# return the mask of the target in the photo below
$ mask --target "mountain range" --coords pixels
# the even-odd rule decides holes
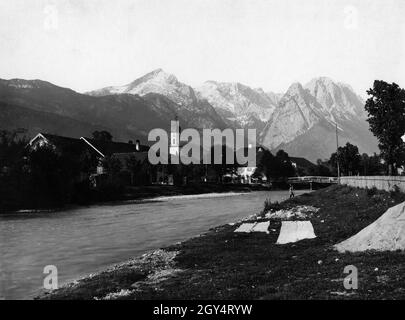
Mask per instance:
[[[364,100],[354,92],[349,85],[333,82],[330,78],[322,77],[312,80],[304,86],[299,83],[292,84],[280,100],[277,108],[268,122],[260,137],[261,143],[272,150],[282,149],[294,155],[302,156],[313,161],[319,158],[323,159],[336,150],[336,125],[338,133],[339,145],[349,142],[358,146],[360,152],[371,153],[378,152],[377,141],[370,131],[366,120],[367,116],[364,109]]]
[[[81,94],[70,89],[57,86],[45,81],[16,79],[6,80],[0,79],[0,127],[5,129],[26,128],[31,136],[41,131],[74,137],[89,136],[93,130],[109,130],[117,141],[133,140],[139,138],[146,141],[148,132],[154,128],[162,128],[168,130],[172,119],[179,118],[182,128],[256,128],[258,135],[259,143],[275,151],[281,149],[286,151],[292,156],[304,157],[312,161],[328,158],[336,149],[336,123],[338,128],[339,146],[349,142],[358,146],[361,152],[371,153],[378,151],[376,140],[369,130],[363,100],[349,85],[337,82],[325,77],[315,78],[303,86],[299,83],[292,84],[284,94],[276,93],[238,83],[228,83],[208,81],[195,88],[181,82],[173,75],[157,69],[126,85],[106,87]]]
[[[213,106],[209,104],[206,100],[198,98],[193,88],[179,81],[174,75],[166,73],[161,69],[157,69],[126,85],[114,87],[108,87],[86,93],[92,96],[102,96],[126,94],[141,96],[145,96],[151,94],[158,94],[162,97],[168,98],[171,102],[171,108],[183,117],[191,127],[202,128],[225,128],[226,124],[216,111]]]

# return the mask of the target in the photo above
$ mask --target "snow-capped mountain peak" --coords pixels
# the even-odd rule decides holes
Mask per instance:
[[[199,98],[205,99],[228,121],[236,122],[243,127],[254,127],[261,130],[265,122],[269,120],[276,107],[276,103],[274,97],[270,97],[261,89],[254,89],[238,82],[218,82],[210,80],[206,82],[201,86],[195,89]]]
[[[142,83],[154,83],[157,85],[166,85],[170,84],[174,86],[176,86],[180,84],[176,76],[172,74],[166,72],[162,69],[160,68],[151,72],[132,82],[128,85],[128,91],[130,91],[134,89]]]
[[[335,82],[331,79],[326,77],[319,77],[311,80],[305,87],[319,102],[329,114],[329,119],[334,119],[338,122],[341,120],[347,120],[351,118],[360,118],[364,119],[366,115],[364,109],[364,102],[361,97],[354,93],[353,89],[349,85],[339,82]]]
[[[166,72],[162,69],[156,69],[135,80],[128,84],[121,86],[112,86],[93,91],[88,94],[93,95],[122,94],[136,94],[142,96],[151,93],[159,93],[168,96],[168,95],[177,103],[186,103],[184,95],[191,96],[186,98],[193,98],[193,96],[191,88],[180,82],[178,80],[174,75]]]

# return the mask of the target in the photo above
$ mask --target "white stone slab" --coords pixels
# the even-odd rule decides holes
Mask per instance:
[[[268,234],[269,233],[268,229],[270,225],[270,221],[266,221],[264,222],[260,222],[255,225],[252,230],[252,232],[264,232]]]
[[[316,238],[312,224],[310,221],[282,221],[282,224],[279,236],[276,244],[283,244],[296,242],[305,239],[309,239]]]
[[[255,225],[257,224],[255,223],[243,223],[233,232],[239,232],[250,233]]]

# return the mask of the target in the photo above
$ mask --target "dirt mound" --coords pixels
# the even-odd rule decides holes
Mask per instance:
[[[352,252],[356,252],[369,250],[386,251],[405,250],[405,202],[401,203],[388,209],[381,217],[352,237],[334,246],[339,252],[343,252],[347,251]]]

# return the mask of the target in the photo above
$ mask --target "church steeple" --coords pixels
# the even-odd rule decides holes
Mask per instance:
[[[173,155],[179,155],[179,148],[180,130],[179,121],[177,116],[176,114],[175,120],[172,120],[171,123],[170,143],[170,154]]]

